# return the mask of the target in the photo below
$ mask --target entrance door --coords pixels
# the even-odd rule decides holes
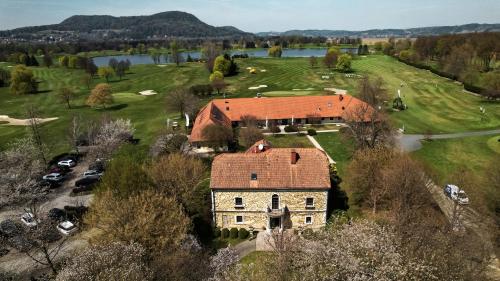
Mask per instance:
[[[273,229],[277,228],[281,228],[281,218],[270,218],[270,228]]]
[[[281,124],[284,125],[288,125],[288,121],[290,120],[287,119],[282,119]]]

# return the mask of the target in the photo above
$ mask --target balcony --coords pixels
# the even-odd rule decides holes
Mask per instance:
[[[285,206],[282,208],[277,209],[273,209],[269,206],[267,206],[266,213],[268,216],[269,217],[281,217],[286,213],[287,209],[287,207]]]

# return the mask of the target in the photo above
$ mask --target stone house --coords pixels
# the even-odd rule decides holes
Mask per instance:
[[[271,148],[268,142],[260,141],[244,153],[226,153],[216,156],[212,165],[210,189],[211,188],[213,220],[215,226],[222,228],[253,228],[257,230],[269,230],[277,227],[281,229],[296,228],[319,228],[325,225],[327,217],[327,208],[328,196],[331,185],[329,162],[325,153],[317,148]]]

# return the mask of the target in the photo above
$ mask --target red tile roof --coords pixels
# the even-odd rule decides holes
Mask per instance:
[[[321,150],[314,148],[271,148],[263,152],[257,153],[226,153],[218,155],[214,160],[212,164],[211,181],[210,185],[212,189],[328,189],[331,187],[329,169],[329,163],[326,154]],[[297,155],[297,160],[295,164],[292,164],[292,154],[294,151]],[[256,174],[257,180],[251,180],[252,174]]]
[[[205,141],[202,134],[203,128],[210,124],[221,124],[230,125],[232,121],[241,121],[241,117],[247,115],[253,115],[259,120],[287,119],[298,118],[303,119],[311,116],[322,117],[341,117],[350,109],[367,104],[360,100],[348,95],[331,95],[327,96],[312,96],[290,97],[258,98],[215,99],[208,103],[200,112],[195,120],[190,138],[191,142]]]

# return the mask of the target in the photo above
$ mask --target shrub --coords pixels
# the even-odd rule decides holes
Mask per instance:
[[[307,132],[309,136],[313,136],[317,135],[317,133],[315,129],[308,129]]]
[[[245,239],[249,236],[249,232],[244,228],[240,228],[239,232],[238,233],[238,238],[241,239]]]
[[[292,125],[289,125],[285,127],[284,130],[284,131],[288,133],[293,132],[298,132],[298,128],[297,127]]]
[[[220,228],[216,227],[213,232],[214,236],[214,237],[219,238],[221,236],[221,232]]]
[[[271,127],[269,128],[272,133],[280,133],[281,131],[281,130],[278,126],[274,125],[273,126],[269,126]]]
[[[223,228],[221,232],[221,238],[224,239],[229,237],[230,233],[228,229],[227,228]]]
[[[233,239],[234,239],[238,237],[238,229],[236,228],[232,228],[230,229],[230,233],[229,237]]]

